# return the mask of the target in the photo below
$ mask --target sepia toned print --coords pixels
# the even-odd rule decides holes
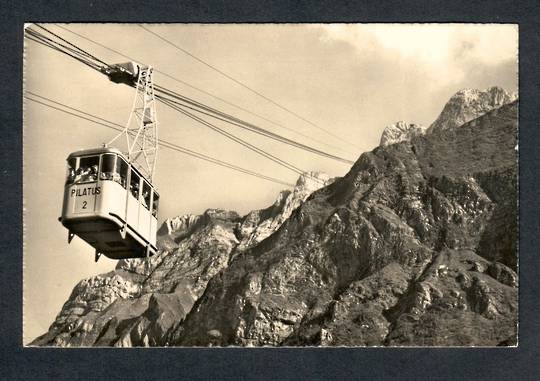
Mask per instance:
[[[23,343],[32,346],[82,347],[185,346],[516,346],[518,341],[517,152],[518,142],[517,25],[501,24],[74,24],[30,23],[25,26],[24,97],[24,287]]]

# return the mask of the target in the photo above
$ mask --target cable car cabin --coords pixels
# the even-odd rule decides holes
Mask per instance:
[[[139,258],[154,255],[156,251],[157,216],[159,196],[153,187],[136,168],[128,162],[119,150],[111,148],[99,148],[74,152],[67,157],[68,171],[65,187],[61,223],[69,230],[68,241],[69,243],[75,234],[95,248],[95,261],[102,254],[112,259]]]

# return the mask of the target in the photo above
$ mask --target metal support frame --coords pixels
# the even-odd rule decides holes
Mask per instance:
[[[120,137],[125,137],[125,147],[118,147],[125,152],[126,156],[131,164],[136,166],[143,175],[151,182],[152,182],[157,160],[158,142],[158,125],[156,109],[156,102],[154,93],[153,74],[153,67],[138,65],[137,81],[135,86],[136,92],[131,112],[125,128],[109,142],[105,145],[110,146],[117,141],[122,145]]]

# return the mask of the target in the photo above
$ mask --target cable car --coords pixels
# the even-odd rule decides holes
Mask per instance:
[[[67,172],[61,222],[69,231],[68,242],[70,242],[75,234],[95,248],[95,260],[97,261],[102,254],[112,259],[139,258],[151,256],[157,252],[156,241],[159,196],[151,182],[146,179],[135,166],[130,164],[124,155],[116,148],[103,148],[81,150],[70,154],[67,159]]]
[[[136,91],[132,110],[125,128],[108,143],[101,148],[82,150],[71,153],[67,159],[68,170],[64,191],[62,214],[59,220],[68,230],[68,244],[76,235],[94,247],[96,263],[102,254],[112,259],[140,258],[153,256],[157,251],[156,240],[159,196],[152,182],[156,163],[158,144],[158,137],[152,67],[131,62],[113,65],[108,68],[106,73],[113,82],[133,85]],[[125,144],[124,151],[111,146],[116,141],[118,145]]]

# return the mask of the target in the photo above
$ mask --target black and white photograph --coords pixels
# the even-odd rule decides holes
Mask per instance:
[[[518,191],[518,24],[493,23],[300,23],[296,24],[96,23],[25,23],[24,28],[23,117],[23,347],[518,347],[519,302]]]

